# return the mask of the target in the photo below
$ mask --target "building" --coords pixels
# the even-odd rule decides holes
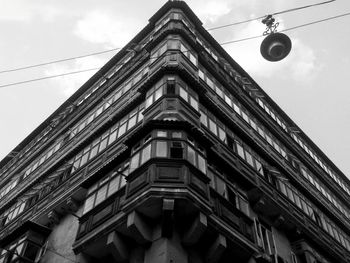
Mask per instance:
[[[1,161],[0,224],[0,263],[17,262],[119,262],[176,263],[180,262],[305,263],[350,263],[350,182],[345,176],[222,48],[203,27],[199,19],[183,1],[168,1],[151,17],[147,26],[127,45],[6,157]]]

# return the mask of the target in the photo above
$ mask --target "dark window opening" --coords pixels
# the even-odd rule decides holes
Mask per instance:
[[[170,158],[176,158],[180,159],[183,158],[183,147],[181,143],[182,142],[172,142],[172,145],[170,149]]]

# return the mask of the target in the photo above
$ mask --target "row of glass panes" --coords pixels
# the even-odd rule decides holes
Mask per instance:
[[[227,131],[227,129],[225,126],[221,124],[217,125],[215,120],[214,120],[209,117],[201,110],[201,123],[205,126],[221,140],[227,144],[227,140],[225,130]],[[261,163],[257,158],[248,151],[246,151],[240,142],[236,140],[234,140],[234,142],[233,146],[237,147],[232,149],[234,149],[238,155],[259,172],[259,174],[264,175]],[[209,123],[210,123],[210,119],[211,121],[211,128],[205,125]],[[207,119],[209,121],[204,121]],[[214,129],[214,128],[214,127],[218,129]]]
[[[134,147],[133,151],[134,153],[130,161],[130,173],[152,158],[166,158],[185,159],[189,161],[190,163],[201,171],[206,174],[206,160],[204,154],[204,150],[200,146],[196,144],[192,138],[187,137],[187,141],[184,141],[184,134],[181,132],[172,132],[170,136],[171,139],[167,140],[168,136],[166,131],[158,131],[156,135],[157,139],[155,140],[151,140],[151,137],[147,137],[142,143],[142,149],[141,147],[141,143]]]
[[[264,126],[260,124],[250,116],[247,110],[234,99],[226,93],[225,89],[217,82],[208,73],[204,73],[203,69],[199,69],[198,72],[200,79],[202,79],[220,98],[225,101],[225,103],[233,109],[235,113],[241,117],[247,123],[277,151],[280,154],[287,159],[287,155],[285,147],[270,133],[267,130]]]
[[[81,131],[87,126],[102,113],[107,110],[110,106],[121,98],[125,94],[129,91],[132,86],[137,84],[141,79],[147,75],[148,71],[148,65],[145,65],[142,69],[137,72],[126,81],[120,87],[116,88],[114,92],[105,99],[90,112],[84,119],[80,121],[75,125],[73,127],[70,132],[70,139],[76,135]]]
[[[105,176],[97,182],[88,188],[87,195],[84,205],[83,214],[84,214],[92,209],[123,187],[126,183],[125,176],[127,176],[128,168],[128,163],[121,166]]]
[[[350,191],[341,178],[336,175],[318,158],[318,156],[311,151],[306,144],[301,141],[294,133],[290,133],[294,140],[298,142],[303,149],[333,178],[349,195]],[[312,177],[306,174],[305,170],[302,170],[304,176],[314,184],[316,188],[320,191],[344,214],[349,218],[349,213],[324,189],[322,187],[320,184],[317,184],[316,177]],[[199,70],[199,77],[207,83],[219,96],[225,100],[225,102],[235,109],[235,110],[239,115],[239,109],[233,103],[229,101],[229,97],[220,90],[215,87],[214,82],[210,80],[206,81],[204,78],[204,73]],[[257,101],[262,108],[286,131],[289,132],[284,122],[268,107],[263,103],[261,99],[257,98]],[[210,49],[203,45],[203,42],[197,39],[197,43],[198,41],[216,61],[219,61],[217,57]],[[350,249],[349,241],[347,239],[345,244],[345,238],[344,240],[339,237],[336,239],[344,245],[349,251]],[[287,156],[284,148],[281,154],[286,158]],[[330,233],[334,238],[333,232],[324,227],[325,230]],[[242,112],[243,113],[242,117],[249,123],[248,118],[245,118],[243,110]],[[242,150],[240,150],[241,154],[238,154],[243,158],[244,155]],[[276,148],[273,143],[269,143]],[[258,133],[263,136],[261,131]],[[255,126],[253,123],[253,127],[255,130]],[[266,140],[271,141],[267,137]]]
[[[103,102],[101,106],[97,107],[91,115],[82,121],[77,124],[71,131],[70,138],[73,137],[87,125],[93,121],[93,119],[97,117],[101,112],[109,107],[113,102],[117,100],[114,96],[110,96],[109,100]],[[62,140],[61,142],[52,147],[35,162],[28,168],[24,174],[24,178],[32,172],[40,165],[45,161],[63,145]],[[142,70],[138,72],[128,81],[123,90],[125,92],[125,88],[133,84],[140,80],[148,71],[148,66]],[[103,85],[106,81],[104,78],[95,84],[93,89],[86,95],[85,95],[84,99],[79,102],[78,105],[82,103],[86,99],[96,90]],[[114,94],[119,96],[119,97],[123,94]],[[113,101],[110,100],[113,99]]]
[[[168,50],[180,50],[186,58],[187,57],[195,66],[199,65],[196,57],[192,51],[187,46],[187,45],[183,44],[183,40],[175,39],[169,39],[164,43],[165,42],[162,43],[156,48],[151,52],[150,61],[151,64],[159,58]]]
[[[240,139],[229,130],[226,126],[221,123],[208,111],[203,107],[201,107],[200,114],[201,114],[200,119],[201,123],[223,142],[227,145],[233,150],[244,160],[254,169],[261,175],[263,176],[264,174],[261,161],[257,154],[252,151],[249,147],[242,143]],[[231,135],[228,139],[227,134]],[[234,140],[230,138],[234,138]]]
[[[151,89],[147,91],[146,95],[146,99],[145,106],[146,109],[156,101],[162,96],[165,94],[173,95],[174,94],[180,95],[181,99],[182,98],[197,111],[198,111],[198,97],[196,93],[184,83],[176,82],[175,86],[175,81],[177,77],[166,77],[168,78],[164,78],[156,83]],[[174,81],[174,86],[164,85],[170,81]]]
[[[313,158],[318,165],[323,168],[324,171],[329,175],[350,195],[350,189],[344,181],[344,180],[337,175],[327,166],[325,164],[317,155],[317,154],[313,152],[309,146],[304,142],[292,131],[288,131],[286,125],[283,120],[279,118],[277,114],[267,106],[265,102],[262,99],[258,98],[256,100],[260,106],[262,108],[290,135],[308,154],[309,156]]]
[[[107,79],[111,78],[115,73],[119,71],[120,68],[124,65],[133,57],[134,53],[135,52],[130,52],[128,55],[121,60],[110,70],[106,73],[106,77],[102,77],[90,88],[89,92],[88,92],[84,94],[82,100],[81,98],[77,104],[78,107],[81,103],[82,103],[88,98],[99,88],[104,84],[106,83]]]
[[[143,120],[143,115],[142,113],[143,109],[143,105],[139,105],[135,110],[128,114],[121,120],[115,124],[104,133],[98,137],[90,144],[77,154],[73,159],[73,163],[72,172],[76,171],[78,169],[84,165],[98,154],[107,148],[107,147],[120,138],[128,131],[134,127],[135,125]]]
[[[279,124],[282,128],[292,136],[295,141],[299,143],[302,148],[327,172],[349,195],[350,193],[350,189],[346,186],[344,181],[336,175],[319,159],[317,155],[312,152],[307,145],[303,142],[293,133],[288,131],[287,127],[283,120],[272,110],[264,103],[262,99],[256,97],[256,100],[260,106],[262,108],[271,116],[273,120]],[[225,102],[230,105],[234,102],[230,102],[230,98],[220,90],[217,91],[212,80],[208,80],[207,84],[220,96],[225,100]],[[331,199],[328,198],[331,202],[337,206],[342,213],[349,217],[349,213],[346,211],[344,207],[339,204],[337,205],[335,200],[331,198]],[[212,56],[217,62],[218,60],[217,56],[198,39],[196,40],[203,46],[204,46],[208,53],[212,55]],[[206,81],[203,71],[199,70],[199,77]],[[272,141],[267,134],[266,140],[275,147]],[[317,180],[315,176],[311,177],[306,177],[312,182],[315,180]],[[233,105],[233,107],[238,114],[240,113],[239,109]],[[242,117],[249,123],[245,117],[243,111],[240,111],[243,113]],[[260,135],[264,137],[262,132],[264,131],[258,130]],[[285,150],[284,152],[282,147],[282,154],[286,155]],[[253,126],[251,125],[254,129],[255,126],[253,121]],[[250,95],[255,96],[250,93]],[[224,99],[222,96],[223,93]],[[322,190],[322,188],[320,189],[317,190]],[[278,147],[276,144],[276,148]]]
[[[60,140],[56,141],[56,143],[47,150],[27,168],[23,175],[22,179],[26,177],[37,168],[44,162],[51,157],[54,153],[58,151],[63,144],[63,142],[60,138]],[[0,199],[4,196],[17,185],[20,179],[21,178],[16,178],[14,179],[13,179],[5,186],[0,190]]]
[[[30,165],[25,172],[22,179],[26,177],[32,172],[36,169],[44,162],[51,157],[54,153],[58,151],[63,144],[63,143],[62,139],[60,139],[43,154]],[[16,187],[18,183],[20,179],[21,178],[14,178],[16,179],[11,180],[7,185],[0,190],[0,198],[4,197],[6,194],[10,192],[10,190],[14,189],[15,185]]]
[[[301,194],[292,186],[286,182],[278,178],[278,187],[281,192],[298,207],[308,216],[327,232],[335,239],[344,247],[350,252],[350,240],[348,236],[341,230],[329,219],[325,215],[318,211],[314,205],[313,205]]]
[[[123,87],[116,90],[115,94],[110,95],[108,99],[103,102],[93,110],[93,113],[82,121],[75,125],[75,127],[71,130],[70,137],[71,138],[73,137],[88,125],[114,102],[116,101],[129,89],[148,73],[148,65],[140,70],[133,76],[129,79]],[[23,178],[27,177],[30,174],[43,163],[49,158],[63,145],[63,141],[59,141],[59,142],[51,147],[38,159],[27,168],[24,174]],[[17,185],[18,179],[12,181],[5,186],[3,191],[0,191],[0,199]],[[91,95],[94,91],[100,87],[105,83],[105,79],[96,83],[93,88],[78,104],[80,104]],[[125,63],[131,58],[130,56],[126,58],[128,58]],[[113,72],[116,73],[115,69]],[[36,139],[36,144],[38,141]]]
[[[26,204],[26,202],[24,201],[18,201],[17,203],[10,208],[6,210],[3,214],[3,218],[2,223],[6,225],[7,224],[12,220],[15,218],[24,211]]]
[[[301,171],[302,175],[313,185],[314,185],[317,190],[322,193],[322,195],[326,197],[331,203],[348,218],[350,219],[350,214],[348,210],[337,197],[336,197],[327,189],[323,183],[319,181],[319,179],[315,176],[308,170],[302,166]]]
[[[305,167],[301,166],[301,172],[304,177],[320,192],[332,203],[337,207],[340,212],[344,214],[347,218],[350,218],[350,215],[348,209],[338,199],[335,199],[330,190],[326,188],[326,186],[320,182],[318,178],[310,172],[306,172],[307,170]],[[271,117],[287,131],[286,126],[284,125],[282,121],[280,121],[276,114],[272,113],[274,112],[266,106],[261,99],[257,100],[260,106],[265,109],[266,112],[270,114]],[[291,133],[294,140],[298,141],[301,146],[305,150],[313,157],[317,155],[312,154],[312,152],[305,149],[308,149],[305,144],[300,144],[301,141],[299,139],[294,133]],[[346,187],[338,182],[343,188],[346,191]]]
[[[188,21],[187,23],[187,19],[182,12],[174,12],[172,9],[170,12],[166,14],[157,22],[155,26],[154,33],[158,32],[159,30],[171,20],[178,20],[182,21],[185,26],[193,33],[194,33],[194,31],[192,27]]]
[[[6,186],[1,189],[0,194],[0,198],[4,197],[7,193],[8,193],[18,184],[19,180],[19,178],[17,178],[9,182]]]
[[[49,137],[45,137],[53,128],[50,126],[45,129],[24,148],[19,152],[13,154],[17,155],[10,160],[6,165],[1,168],[0,172],[0,176],[3,176],[6,170],[7,170],[14,164],[18,165],[18,159],[24,157],[24,156],[29,150],[33,150],[34,151],[40,145],[39,142],[43,142],[47,140],[48,138]]]
[[[246,197],[245,197],[238,191],[233,189],[233,188],[230,184],[226,182],[226,179],[224,179],[217,175],[209,168],[207,174],[210,179],[211,179],[210,184],[211,187],[222,196],[226,199],[230,201],[234,206],[248,216],[250,215],[249,209],[249,202],[248,202]],[[227,177],[227,175],[223,177]]]
[[[263,128],[265,128],[250,117],[248,115],[243,107],[239,105],[237,101],[235,101],[225,94],[222,90],[223,88],[218,85],[214,84],[214,81],[209,78],[207,72],[206,74],[201,70],[199,68],[199,77],[208,84],[208,86],[212,88],[224,101],[254,129],[256,131],[277,151],[285,158],[287,159],[288,156],[286,148],[281,146],[283,145]],[[348,217],[348,213],[344,212],[344,205],[339,205],[339,209],[344,215]],[[313,176],[313,180],[310,181],[312,184],[314,180],[317,180],[315,176]],[[332,200],[329,201],[333,203]],[[311,177],[307,177],[308,179]],[[209,125],[210,128],[210,122]]]
[[[27,177],[30,173],[31,173],[38,167],[48,159],[55,153],[60,149],[63,144],[63,142],[62,138],[61,138],[51,147],[43,154],[42,153],[41,157],[36,160],[26,171],[23,178]]]

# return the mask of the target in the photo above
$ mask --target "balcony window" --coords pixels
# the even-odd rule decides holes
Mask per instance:
[[[35,223],[27,221],[17,229],[17,233],[13,236],[9,236],[5,237],[2,241],[2,248],[0,248],[0,263],[6,263],[25,262],[30,263],[39,262],[46,248],[45,239],[49,233],[50,229]]]
[[[117,191],[126,184],[124,179],[125,175],[123,171],[119,170],[120,171],[112,172],[110,173],[88,188],[87,195],[84,205],[83,213],[86,213],[101,203],[107,198]]]
[[[126,131],[132,129],[135,125],[141,121],[143,117],[141,112],[143,111],[142,104],[133,111],[124,117],[121,121],[116,123],[109,129],[104,133],[98,137],[89,145],[82,151],[77,154],[73,159],[73,163],[72,172],[76,171],[78,169],[84,165],[90,160],[94,158],[97,154],[103,151],[116,140],[118,139],[126,133]]]
[[[141,147],[136,149],[135,146],[133,151],[133,155],[130,161],[130,172],[132,172],[139,167],[152,158],[159,158],[182,159],[186,159],[190,163],[201,171],[206,174],[206,163],[205,154],[204,150],[199,147],[194,140],[189,137],[187,141],[181,140],[184,135],[182,132],[171,132],[168,136],[166,132],[160,137],[158,136],[160,131],[154,132],[155,138],[147,141],[147,144],[143,139],[143,143],[141,143]]]

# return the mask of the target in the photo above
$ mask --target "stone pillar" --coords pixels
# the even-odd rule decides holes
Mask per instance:
[[[154,240],[149,248],[145,252],[145,258],[144,263],[188,263],[188,256],[187,251],[182,247],[181,240],[177,231],[174,231],[170,238],[160,236]]]

